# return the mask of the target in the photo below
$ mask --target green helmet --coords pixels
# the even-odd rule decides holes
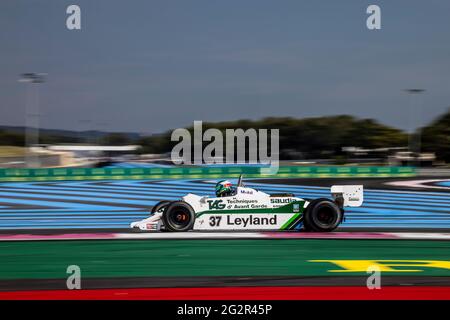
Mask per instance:
[[[232,191],[232,183],[226,180],[222,180],[217,183],[215,187],[216,196],[219,197],[225,195],[223,194],[231,193]]]

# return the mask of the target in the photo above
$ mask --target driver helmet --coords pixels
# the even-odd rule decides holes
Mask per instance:
[[[231,193],[232,191],[232,184],[230,181],[226,180],[222,180],[217,183],[215,187],[216,196],[219,197],[224,196]]]

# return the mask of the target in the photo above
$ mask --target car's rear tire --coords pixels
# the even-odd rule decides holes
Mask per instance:
[[[176,201],[170,203],[167,207],[162,216],[163,221],[164,225],[166,231],[181,232],[190,230],[193,226],[195,221],[195,215],[194,211],[190,205],[185,202],[181,201]]]
[[[312,201],[308,206],[304,214],[304,226],[305,230],[319,232],[327,232],[335,230],[342,221],[342,212],[338,205],[331,200],[324,198],[320,198]]]
[[[162,213],[167,207],[170,203],[171,201],[164,200],[159,202],[152,207],[151,212],[153,214],[157,212],[161,212]]]

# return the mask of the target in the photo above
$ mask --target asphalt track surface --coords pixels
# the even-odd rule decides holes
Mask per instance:
[[[400,286],[427,287],[450,286],[450,268],[421,266],[410,272],[404,264],[415,264],[427,261],[450,262],[450,241],[438,240],[376,239],[280,239],[171,239],[99,240],[35,241],[0,241],[0,291],[9,292],[20,290],[62,290],[66,289],[66,266],[74,264],[81,267],[83,289],[134,288],[197,288],[250,287],[365,286],[367,275],[366,271],[348,272],[333,272],[337,267],[329,260],[374,261],[382,264],[399,263],[392,272],[383,272],[382,285],[389,287]],[[129,223],[146,217],[150,208],[161,199],[174,200],[187,193],[211,194],[215,181],[191,180],[160,180],[154,181],[125,180],[121,181],[85,181],[0,183],[0,234],[39,235],[127,232]],[[440,192],[414,189],[404,190],[384,185],[385,179],[281,179],[248,181],[247,185],[269,193],[290,192],[305,198],[329,197],[329,187],[333,184],[361,184],[365,185],[364,204],[361,208],[351,208],[346,211],[346,220],[338,231],[343,233],[361,230],[370,231],[448,232],[450,228],[450,194],[444,190]],[[329,262],[311,262],[314,260],[325,260]]]

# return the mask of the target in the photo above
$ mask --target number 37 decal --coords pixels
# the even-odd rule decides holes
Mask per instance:
[[[219,216],[210,216],[209,221],[210,226],[214,227],[217,226],[217,228],[220,224],[221,218],[223,217]]]

